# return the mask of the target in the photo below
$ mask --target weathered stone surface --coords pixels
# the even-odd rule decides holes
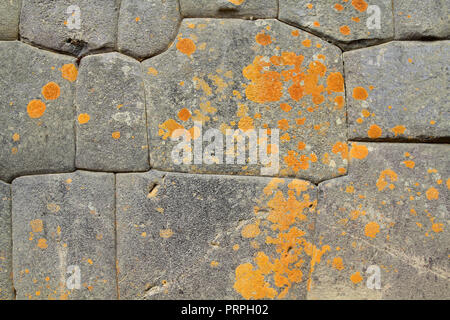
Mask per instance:
[[[300,299],[305,298],[309,272],[309,260],[314,250],[310,240],[315,218],[316,194],[315,186],[305,181],[299,180],[209,175],[196,175],[151,171],[147,173],[117,174],[117,246],[119,271],[118,278],[120,297],[126,299],[245,299],[279,298]]]
[[[350,154],[349,175],[319,184],[319,212],[316,225],[316,242],[321,241],[321,246],[330,245],[329,250],[315,269],[309,298],[334,299],[354,298],[361,299],[448,299],[450,267],[448,256],[450,239],[448,214],[449,204],[450,172],[448,162],[450,155],[450,147],[447,145],[352,143]],[[379,290],[369,288],[365,285],[374,271],[368,268],[372,265],[379,266],[381,273],[381,286]]]
[[[395,32],[396,39],[419,39],[431,37],[434,38],[448,38],[450,35],[450,23],[448,14],[449,4],[449,0],[437,0],[431,1],[411,0],[413,1],[393,0],[394,10]]]
[[[177,0],[170,0],[166,1],[156,0],[143,1],[139,0],[123,0],[120,7],[120,11],[118,33],[118,48],[120,51],[138,58],[143,58],[155,55],[165,50],[174,39],[177,33],[180,20],[181,19]]]
[[[73,120],[74,110],[73,106],[74,84],[76,73],[75,59],[69,57],[40,50],[19,42],[0,42],[0,179],[8,181],[17,176],[26,174],[70,171],[74,169],[74,162],[75,150]]]
[[[303,0],[279,0],[280,9],[279,14],[279,19],[335,41],[339,41],[343,47],[355,47],[368,43],[391,39],[394,37],[392,6],[391,0],[368,0],[367,2],[363,0],[340,1],[332,0],[317,1]],[[362,44],[354,41],[362,41]],[[380,20],[376,20],[377,16]]]
[[[17,299],[113,299],[117,298],[116,289],[114,214],[115,195],[113,174],[78,171],[74,173],[23,177],[15,179],[12,184],[13,212],[13,250],[14,284],[17,294]],[[78,271],[80,276],[79,289],[76,279]]]
[[[75,3],[70,0],[28,0],[23,3],[20,20],[20,34],[22,39],[44,47],[66,52],[79,56],[86,54],[87,52],[105,48],[114,48],[116,44],[118,14],[119,8],[119,0],[111,0],[107,1],[97,0],[80,0]]]
[[[104,171],[145,171],[149,169],[144,90],[140,64],[133,59],[118,53],[108,53],[97,55],[92,55],[83,59],[80,66],[75,103],[77,111],[76,156],[76,168]]]
[[[11,252],[12,248],[11,221],[11,206],[10,185],[0,181],[0,300],[10,300],[14,298],[14,295],[12,281],[12,256]]]
[[[203,134],[208,129],[214,128],[225,134],[227,129],[257,130],[266,128],[280,129],[280,176],[294,176],[314,181],[319,181],[345,173],[346,161],[339,152],[342,141],[346,141],[346,120],[345,116],[341,53],[339,49],[309,34],[275,20],[264,20],[252,21],[232,19],[184,19],[175,44],[167,52],[143,62],[149,130],[151,164],[154,168],[166,171],[260,175],[262,166],[259,158],[257,165],[247,161],[243,164],[214,164],[186,162],[176,165],[171,156],[172,151],[179,142],[170,139],[178,128],[189,130],[198,140],[199,126],[194,127],[194,121],[202,122]],[[225,157],[215,157],[225,162]],[[204,151],[208,144],[203,142]]]
[[[265,18],[276,18],[278,13],[278,4],[277,0],[180,0],[181,11],[184,16],[191,17],[242,17]]]
[[[450,107],[447,90],[444,85],[448,83],[448,72],[447,63],[450,58],[450,41],[428,43],[418,42],[393,42],[374,47],[344,53],[348,110],[349,132],[349,138],[372,139],[382,138],[399,139],[434,139],[450,136]]]
[[[5,0],[0,2],[0,40],[13,40],[18,38],[19,23],[19,19],[21,4],[21,0]]]

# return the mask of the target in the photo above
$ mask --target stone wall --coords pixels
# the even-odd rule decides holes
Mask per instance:
[[[0,299],[449,299],[449,198],[450,180],[449,25],[448,1],[394,0],[79,0],[2,0],[0,10]],[[250,137],[242,153],[224,143],[230,128]],[[255,133],[258,153],[252,154],[251,139]],[[224,160],[241,154],[241,160],[232,163]]]

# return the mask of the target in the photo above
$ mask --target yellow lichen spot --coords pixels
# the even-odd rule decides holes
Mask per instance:
[[[76,80],[78,75],[78,71],[75,65],[73,64],[66,64],[61,67],[62,77],[67,80],[71,82],[77,81]]]
[[[400,134],[403,134],[405,132],[406,128],[402,125],[398,125],[391,129],[392,133],[393,131],[395,135],[396,136]]]
[[[234,244],[236,245],[233,245],[233,250],[235,251],[239,250],[240,246],[238,244]]]
[[[183,39],[179,39],[176,46],[179,51],[184,54],[188,56],[191,56],[196,50],[196,46],[194,42],[190,39],[189,38],[185,38]]]
[[[54,82],[48,82],[42,89],[42,94],[46,100],[53,100],[57,99],[60,95],[60,89],[59,85]]]
[[[93,263],[92,259],[87,259],[87,262],[91,265],[93,265]]]
[[[437,200],[439,197],[439,191],[435,188],[434,187],[430,187],[426,192],[426,196],[428,200]]]
[[[120,138],[121,136],[120,132],[118,131],[116,131],[112,133],[112,138],[116,140]]]
[[[20,140],[20,135],[18,133],[14,133],[12,137],[13,141],[16,142]]]
[[[89,114],[85,113],[78,115],[78,120],[79,124],[85,124],[89,122],[90,118]]]
[[[147,74],[150,74],[154,76],[158,75],[158,71],[153,67],[149,67],[148,70]]]
[[[357,284],[363,280],[362,276],[361,276],[360,272],[357,272],[355,273],[350,276],[350,280],[355,284]]]
[[[51,213],[55,213],[59,212],[60,208],[60,206],[54,203],[49,203],[48,205],[47,203],[47,208]]]
[[[37,246],[42,249],[46,249],[48,247],[47,242],[47,240],[42,238],[38,240]]]
[[[254,129],[253,120],[252,118],[248,117],[242,117],[238,123],[239,130],[240,129],[245,132],[246,131]]]
[[[407,160],[402,163],[404,163],[406,167],[410,168],[414,168],[415,166],[415,162],[411,160]]]
[[[256,224],[249,224],[244,227],[241,232],[242,237],[247,238],[253,238],[259,235],[260,233],[260,229],[258,225]]]
[[[29,117],[34,119],[42,117],[46,109],[46,105],[40,100],[34,99],[36,100],[31,100],[27,106],[27,112],[29,116]]]
[[[212,266],[210,267],[215,267],[219,266],[219,262],[215,261],[211,261],[210,265]]]
[[[43,230],[43,221],[39,219],[34,220],[30,221],[30,224],[33,232],[42,232]]]
[[[335,269],[339,270],[343,270],[344,268],[343,259],[340,257],[335,257],[332,262],[332,265]]]
[[[18,148],[17,147],[13,147],[11,150],[11,153],[14,155],[18,153]]]
[[[235,5],[240,5],[246,1],[244,0],[229,0],[227,1]]]
[[[159,235],[160,233],[160,237],[167,239],[173,236],[174,232],[170,229],[162,229],[164,230],[160,230]]]
[[[436,233],[442,232],[443,230],[443,224],[441,223],[433,223],[432,228],[432,230]]]
[[[386,180],[387,177],[389,177],[392,182],[398,181],[397,180],[397,175],[393,170],[389,169],[388,169],[381,172],[378,180],[377,181],[376,185],[379,191],[381,191],[385,189],[388,185],[388,183]]]
[[[367,223],[364,230],[367,237],[374,238],[376,237],[377,233],[379,233],[380,229],[380,227],[378,223],[374,222],[371,222]]]

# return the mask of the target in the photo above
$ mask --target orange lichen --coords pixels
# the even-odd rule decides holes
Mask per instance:
[[[355,272],[357,273],[352,274],[350,278],[351,281],[355,284],[357,284],[363,280],[362,276],[361,276],[360,272]]]
[[[337,11],[341,11],[345,9],[344,8],[341,4],[337,3],[334,5],[334,7]]]
[[[292,108],[289,104],[285,103],[281,103],[280,106],[281,109],[286,112],[289,112]]]
[[[407,160],[402,163],[404,163],[406,167],[410,168],[414,168],[415,166],[415,162],[411,160]]]
[[[352,6],[357,10],[361,12],[367,11],[366,10],[368,6],[367,2],[366,2],[363,0],[352,0]]]
[[[426,196],[428,200],[438,200],[439,196],[439,192],[436,188],[432,187],[430,187],[426,192]]]
[[[246,131],[254,129],[253,120],[251,117],[245,116],[247,117],[243,117],[239,120],[238,125],[239,129],[240,129],[245,132]]]
[[[14,133],[12,137],[13,141],[16,142],[20,140],[20,135],[18,133]]]
[[[229,2],[235,5],[240,5],[246,1],[244,0],[228,0]]]
[[[118,139],[119,139],[121,135],[119,131],[114,132],[112,134],[112,138],[117,140]]]
[[[374,124],[372,125],[371,125],[368,131],[368,137],[374,139],[379,138],[382,134],[382,130],[378,125]]]
[[[76,81],[78,73],[78,71],[75,65],[73,64],[65,64],[61,67],[62,77],[65,79],[71,82],[72,82]]]
[[[302,41],[302,45],[306,47],[311,47],[311,41],[310,39],[306,39]]]
[[[392,170],[391,169],[387,169],[381,172],[376,184],[377,187],[379,191],[381,191],[385,189],[388,185],[388,183],[386,180],[386,178],[388,178],[393,182],[397,181],[398,177],[396,173]]]
[[[45,103],[40,100],[31,100],[27,106],[27,112],[29,116],[29,117],[34,119],[36,118],[40,118],[44,113],[46,109]]]
[[[301,34],[300,33],[298,30],[294,30],[291,32],[292,36],[297,37]]]
[[[173,137],[174,132],[179,129],[184,129],[184,127],[176,122],[176,121],[172,119],[169,119],[163,123],[159,125],[159,130],[158,132],[159,136],[162,136],[162,139],[166,140],[169,137]]]
[[[348,147],[347,143],[343,142],[336,142],[332,149],[332,152],[335,154],[340,153],[342,159],[348,159]]]
[[[332,262],[332,265],[335,269],[339,270],[343,270],[344,268],[343,259],[340,257],[335,257]]]
[[[160,230],[159,235],[160,233],[160,237],[168,239],[166,238],[168,238],[172,237],[174,233],[171,229],[162,229],[164,230]]]
[[[255,39],[257,43],[263,46],[265,46],[271,44],[272,42],[271,36],[267,34],[263,31],[255,36]]]
[[[38,232],[42,232],[43,230],[43,221],[39,219],[35,219],[35,220],[30,221],[30,225],[32,229],[32,231],[37,233]]]
[[[177,49],[182,53],[188,56],[191,56],[196,50],[196,46],[194,42],[191,39],[187,38],[183,38],[179,39],[176,45]]]
[[[395,136],[400,135],[398,134],[403,134],[405,132],[406,128],[402,125],[398,125],[391,129],[391,131],[395,133]]]
[[[57,99],[60,95],[60,89],[59,85],[54,82],[48,82],[42,89],[42,94],[46,100],[53,100]]]
[[[249,224],[244,227],[241,232],[242,237],[247,238],[253,238],[259,235],[260,233],[260,229],[258,224]]]
[[[346,25],[342,26],[341,26],[339,30],[340,30],[340,32],[344,35],[349,35],[351,32],[350,28]]]
[[[370,222],[366,224],[364,231],[366,236],[371,238],[375,238],[377,234],[380,230],[380,227],[378,223],[374,222]]]
[[[85,124],[89,122],[90,118],[89,114],[83,113],[78,116],[78,120],[79,124]]]
[[[183,121],[187,121],[191,117],[191,113],[188,109],[185,108],[181,109],[178,113],[178,118]]]
[[[441,223],[433,223],[432,228],[432,230],[436,233],[442,232],[443,230],[443,224]]]
[[[341,73],[339,72],[333,72],[335,73],[330,73],[327,79],[327,89],[334,92],[344,92],[344,79]]]
[[[47,240],[42,238],[38,240],[37,246],[42,249],[46,249],[48,247],[47,242]]]
[[[350,158],[363,159],[367,157],[368,153],[368,148],[364,145],[359,145],[356,143],[352,143],[350,153]]]
[[[353,90],[353,98],[357,100],[366,100],[368,98],[368,94],[365,88],[361,87],[355,87]]]

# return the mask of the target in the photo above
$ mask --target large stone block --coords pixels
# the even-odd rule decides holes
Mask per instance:
[[[117,218],[118,278],[120,297],[126,299],[248,299],[276,298],[305,299],[309,276],[311,256],[316,256],[321,253],[310,241],[314,227],[316,199],[316,190],[313,184],[300,180],[182,174],[151,171],[147,173],[117,174]]]
[[[450,151],[449,145],[351,143],[349,175],[321,183],[319,187],[319,206],[315,241],[321,241],[321,245],[329,245],[330,249],[315,269],[309,298],[330,299],[448,299],[450,266],[448,257],[450,238],[448,215],[449,205],[450,172],[448,162]],[[378,275],[380,288],[370,289]]]
[[[14,40],[18,38],[19,23],[19,19],[21,6],[21,0],[5,0],[0,2],[0,40]]]
[[[0,181],[0,300],[11,300],[14,298],[14,294],[12,280],[12,245],[11,222],[11,204],[10,185]]]
[[[136,60],[117,53],[108,53],[97,55],[92,55],[85,58],[81,62],[75,103],[77,111],[76,138],[76,168],[104,171],[145,171],[149,169],[144,89],[140,65]]]
[[[170,0],[166,1],[156,0],[147,1],[135,0],[123,0],[120,7],[120,11],[118,33],[118,48],[120,51],[138,58],[143,58],[155,55],[165,50],[174,39],[181,19],[177,0]]]
[[[119,0],[81,0],[76,2],[69,0],[25,0],[23,4],[20,19],[20,33],[21,39],[31,42],[39,46],[69,53],[77,56],[81,56],[89,52],[107,48],[113,48],[116,46],[117,28],[117,24],[119,12]]]
[[[276,18],[278,14],[278,0],[180,0],[181,9],[182,15],[189,17],[242,17],[265,18]]]
[[[115,299],[117,295],[116,288],[114,211],[115,205],[114,175],[107,173],[97,173],[78,171],[74,173],[23,177],[15,179],[12,184],[13,212],[13,250],[14,284],[17,294],[17,299]]]
[[[447,63],[450,58],[449,52],[450,46],[448,40],[428,43],[420,42],[392,42],[378,46],[353,51],[344,53],[349,127],[349,138],[354,139],[418,139],[423,140],[444,138],[450,136],[450,106],[448,96],[448,92],[444,89],[449,77]]]
[[[318,1],[302,0],[279,0],[280,9],[279,14],[279,19],[298,26],[320,36],[328,38],[335,42],[339,42],[340,46],[348,49],[362,46],[394,38],[392,7],[392,0],[349,0],[345,1],[325,0]]]
[[[73,102],[75,90],[74,82],[77,75],[77,69],[74,58],[37,49],[23,43],[15,42],[0,42],[0,179],[8,181],[20,175],[42,173],[72,171],[74,168],[75,150],[73,117],[74,113]]]
[[[230,146],[221,156],[205,154],[199,162],[186,156],[181,163],[176,162],[172,156],[172,152],[179,142],[170,139],[177,134],[176,129],[188,130],[192,139],[188,144],[203,143],[203,150],[207,150],[209,138],[205,133],[209,129],[216,129],[224,145],[226,129],[241,130],[246,133],[258,133],[259,129],[279,129],[280,142],[278,148],[273,147],[272,152],[279,150],[280,170],[275,173],[281,176],[293,176],[317,182],[343,174],[346,170],[346,159],[339,153],[346,140],[346,119],[344,103],[344,87],[341,52],[338,48],[314,36],[275,20],[264,20],[252,21],[232,19],[184,19],[175,44],[162,54],[143,62],[150,144],[150,158],[152,167],[166,171],[254,175],[261,175],[265,164],[259,160],[253,163],[247,159],[241,163],[225,164],[226,155],[234,154]],[[268,139],[258,141],[259,151],[266,151],[264,142],[273,143],[271,134]]]

